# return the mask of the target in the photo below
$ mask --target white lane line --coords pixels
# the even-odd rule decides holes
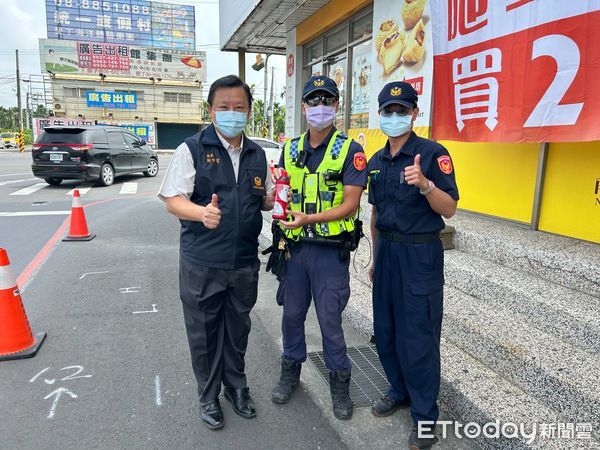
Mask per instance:
[[[25,172],[27,173],[22,173],[4,174],[0,174],[0,177],[19,176],[24,175],[31,175],[31,172]]]
[[[155,401],[157,406],[161,406],[162,405],[161,392],[160,379],[158,375],[156,375],[155,378]]]
[[[80,195],[84,195],[90,191],[91,189],[91,187],[87,187],[89,188],[75,188],[67,192],[66,195],[71,196],[73,196],[75,189],[77,189],[79,191]]]
[[[9,195],[14,196],[22,196],[29,195],[35,192],[48,186],[50,186],[46,183],[36,183],[36,184],[12,193]]]
[[[137,192],[138,183],[136,182],[124,182],[119,194],[122,195],[136,194]]]
[[[28,179],[22,179],[12,180],[1,182],[0,181],[0,186],[2,186],[10,184],[14,184],[24,182],[33,181],[38,179],[36,178],[30,178]]]
[[[64,215],[69,215],[72,211],[21,211],[19,212],[0,212],[0,217],[16,217],[37,216],[41,216]]]

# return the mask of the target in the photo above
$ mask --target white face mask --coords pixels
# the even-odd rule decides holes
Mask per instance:
[[[387,116],[380,115],[379,119],[380,123],[380,127],[383,133],[390,137],[397,137],[407,133],[411,130],[412,124],[412,114],[402,115],[393,112],[391,116]]]
[[[306,113],[306,117],[309,124],[318,130],[322,130],[326,128],[332,124],[335,117],[336,110],[334,106],[317,105],[313,107],[305,107]]]

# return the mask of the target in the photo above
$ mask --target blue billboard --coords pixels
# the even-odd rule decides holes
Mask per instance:
[[[157,48],[167,48],[195,50],[195,13],[194,6],[138,0],[46,0],[46,10],[47,32],[49,39],[71,40],[128,44]]]
[[[120,109],[137,109],[137,94],[135,93],[107,92],[87,91],[86,94],[87,107],[94,107]]]

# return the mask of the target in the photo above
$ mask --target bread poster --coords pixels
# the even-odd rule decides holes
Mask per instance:
[[[377,95],[386,83],[399,80],[406,81],[412,84],[419,94],[419,115],[415,123],[416,127],[429,127],[433,76],[433,51],[431,31],[431,21],[429,4],[430,0],[374,0],[372,54],[371,97],[369,120],[369,128],[379,128],[379,123]]]

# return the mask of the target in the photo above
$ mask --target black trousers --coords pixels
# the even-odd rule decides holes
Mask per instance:
[[[199,402],[203,403],[217,399],[221,389],[221,384],[234,388],[242,388],[247,386],[245,371],[245,356],[251,324],[250,312],[257,300],[258,274],[260,264],[258,260],[250,266],[233,270],[210,268],[196,265],[180,257],[180,271],[179,276],[180,294],[193,367],[198,386]]]

